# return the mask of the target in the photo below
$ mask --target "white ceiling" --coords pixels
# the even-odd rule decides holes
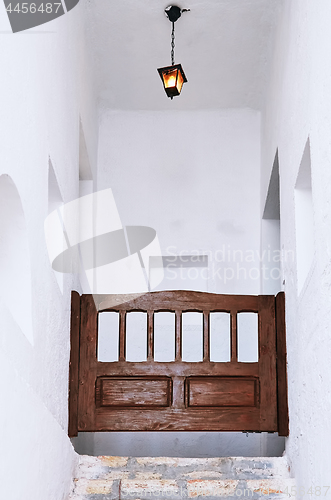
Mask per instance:
[[[171,24],[164,13],[164,8],[172,2],[164,0],[87,0],[88,34],[93,53],[94,70],[99,97],[101,104],[113,109],[138,110],[157,110],[249,107],[260,110],[263,100],[270,63],[274,31],[282,0],[181,0],[173,3],[182,8],[191,8],[175,24],[176,41],[175,62],[181,63],[188,79],[182,90],[182,94],[171,101],[165,93],[156,68],[170,65],[170,44]]]

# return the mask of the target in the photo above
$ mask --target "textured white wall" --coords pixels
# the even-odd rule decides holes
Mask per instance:
[[[78,182],[79,120],[81,116],[92,167],[96,162],[97,132],[93,98],[87,73],[88,55],[84,49],[82,7],[78,6],[69,13],[52,22],[25,33],[11,34],[3,4],[0,10],[0,22],[1,64],[3,75],[0,81],[1,108],[0,123],[1,146],[0,151],[0,175],[5,174],[11,177],[19,193],[25,220],[30,258],[31,282],[21,274],[25,287],[31,287],[32,303],[33,346],[27,339],[20,325],[6,307],[4,301],[0,301],[0,373],[2,409],[0,419],[1,467],[1,496],[6,499],[43,500],[59,500],[67,497],[76,458],[67,433],[70,289],[75,286],[72,277],[64,276],[63,296],[57,283],[48,258],[44,233],[44,221],[48,213],[48,166],[50,157],[64,203],[78,196]],[[11,304],[16,314],[23,314],[19,294]],[[0,219],[12,220],[10,210],[1,204]],[[19,288],[22,284],[13,270],[13,279]],[[13,236],[17,229],[13,222],[11,228]],[[5,261],[6,255],[0,257]]]
[[[260,174],[260,114],[250,110],[221,111],[165,112],[118,112],[104,111],[101,116],[98,176],[98,189],[112,188],[122,222],[126,225],[145,225],[153,227],[158,233],[163,255],[208,254],[210,276],[208,283],[208,291],[220,293],[258,293],[260,284],[258,273],[259,268],[260,218],[259,196]]]
[[[331,442],[331,396],[330,392],[331,378],[331,338],[330,334],[331,314],[331,168],[331,143],[330,139],[331,121],[331,66],[328,62],[330,58],[331,36],[330,24],[331,16],[331,3],[326,0],[321,0],[317,3],[311,0],[290,0],[285,2],[279,28],[267,103],[263,119],[262,198],[263,205],[275,152],[279,148],[281,206],[281,243],[284,250],[296,250],[295,201],[295,185],[306,142],[310,138],[315,251],[313,262],[301,292],[297,285],[297,259],[288,259],[284,264],[284,269],[287,315],[287,336],[290,422],[290,435],[286,447],[299,486],[304,487],[306,492],[312,485],[313,498],[319,494],[318,486],[324,496],[326,490],[322,486],[330,486]]]

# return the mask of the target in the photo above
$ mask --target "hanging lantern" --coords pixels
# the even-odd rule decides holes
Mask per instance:
[[[165,91],[168,97],[172,98],[180,94],[183,85],[187,80],[184,72],[180,63],[179,65],[167,66],[169,67],[159,68],[158,70],[164,86]]]
[[[188,81],[186,77],[181,64],[175,65],[174,61],[175,31],[174,24],[181,15],[183,11],[184,13],[190,9],[181,9],[176,6],[170,6],[165,9],[165,12],[168,18],[172,22],[171,45],[171,66],[164,67],[157,70],[159,73],[163,83],[165,91],[168,97],[170,97],[172,100],[174,96],[178,96],[181,92],[183,84]]]

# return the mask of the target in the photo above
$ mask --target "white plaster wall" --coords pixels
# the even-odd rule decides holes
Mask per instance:
[[[310,137],[315,250],[313,263],[302,289],[298,295],[296,259],[289,259],[283,263],[285,283],[286,303],[290,425],[290,434],[286,448],[298,485],[303,487],[306,492],[312,486],[313,499],[318,496],[319,486],[323,495],[330,484],[331,444],[331,396],[330,392],[331,380],[330,360],[331,356],[331,205],[331,143],[330,139],[331,121],[331,102],[330,98],[331,78],[330,52],[331,42],[331,3],[326,0],[287,0],[284,5],[279,25],[273,67],[262,125],[262,193],[261,206],[263,206],[273,160],[277,147],[279,151],[281,214],[281,245],[284,250],[296,250],[295,204],[294,195],[295,184],[306,142]]]
[[[87,74],[88,54],[83,57],[84,47],[83,1],[78,6],[69,13],[52,22],[25,33],[11,34],[4,7],[0,6],[0,32],[2,76],[0,82],[1,107],[0,122],[0,175],[8,174],[15,184],[21,199],[26,223],[30,256],[32,301],[33,346],[29,343],[19,326],[1,302],[0,307],[0,372],[2,409],[0,419],[0,444],[2,452],[0,471],[2,497],[7,499],[42,500],[64,500],[68,493],[76,458],[67,433],[70,290],[77,285],[71,276],[64,276],[62,295],[49,262],[44,233],[44,221],[48,213],[48,166],[50,157],[57,178],[63,201],[67,202],[78,195],[79,120],[81,116],[91,163],[95,165],[97,140],[96,117],[90,79]],[[16,286],[20,287],[20,277],[15,274]],[[13,304],[20,314],[20,302]],[[1,217],[10,217],[10,213],[2,213]]]
[[[208,255],[209,265],[208,291],[220,293],[259,293],[260,208],[259,204],[260,148],[260,114],[251,110],[167,112],[125,112],[104,110],[101,114],[98,177],[98,189],[112,188],[123,225],[147,225],[157,230],[163,255],[198,254]]]

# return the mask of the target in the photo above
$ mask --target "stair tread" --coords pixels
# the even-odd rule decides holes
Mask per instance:
[[[74,482],[74,489],[70,499],[75,500],[101,499],[108,500],[121,500],[125,499],[142,500],[164,497],[170,500],[181,497],[211,500],[224,496],[230,499],[245,496],[252,498],[275,498],[279,500],[289,497],[285,494],[296,484],[290,476],[289,469],[286,457],[256,457],[194,458],[162,457],[119,457],[101,456],[97,457],[81,456],[79,465]]]

